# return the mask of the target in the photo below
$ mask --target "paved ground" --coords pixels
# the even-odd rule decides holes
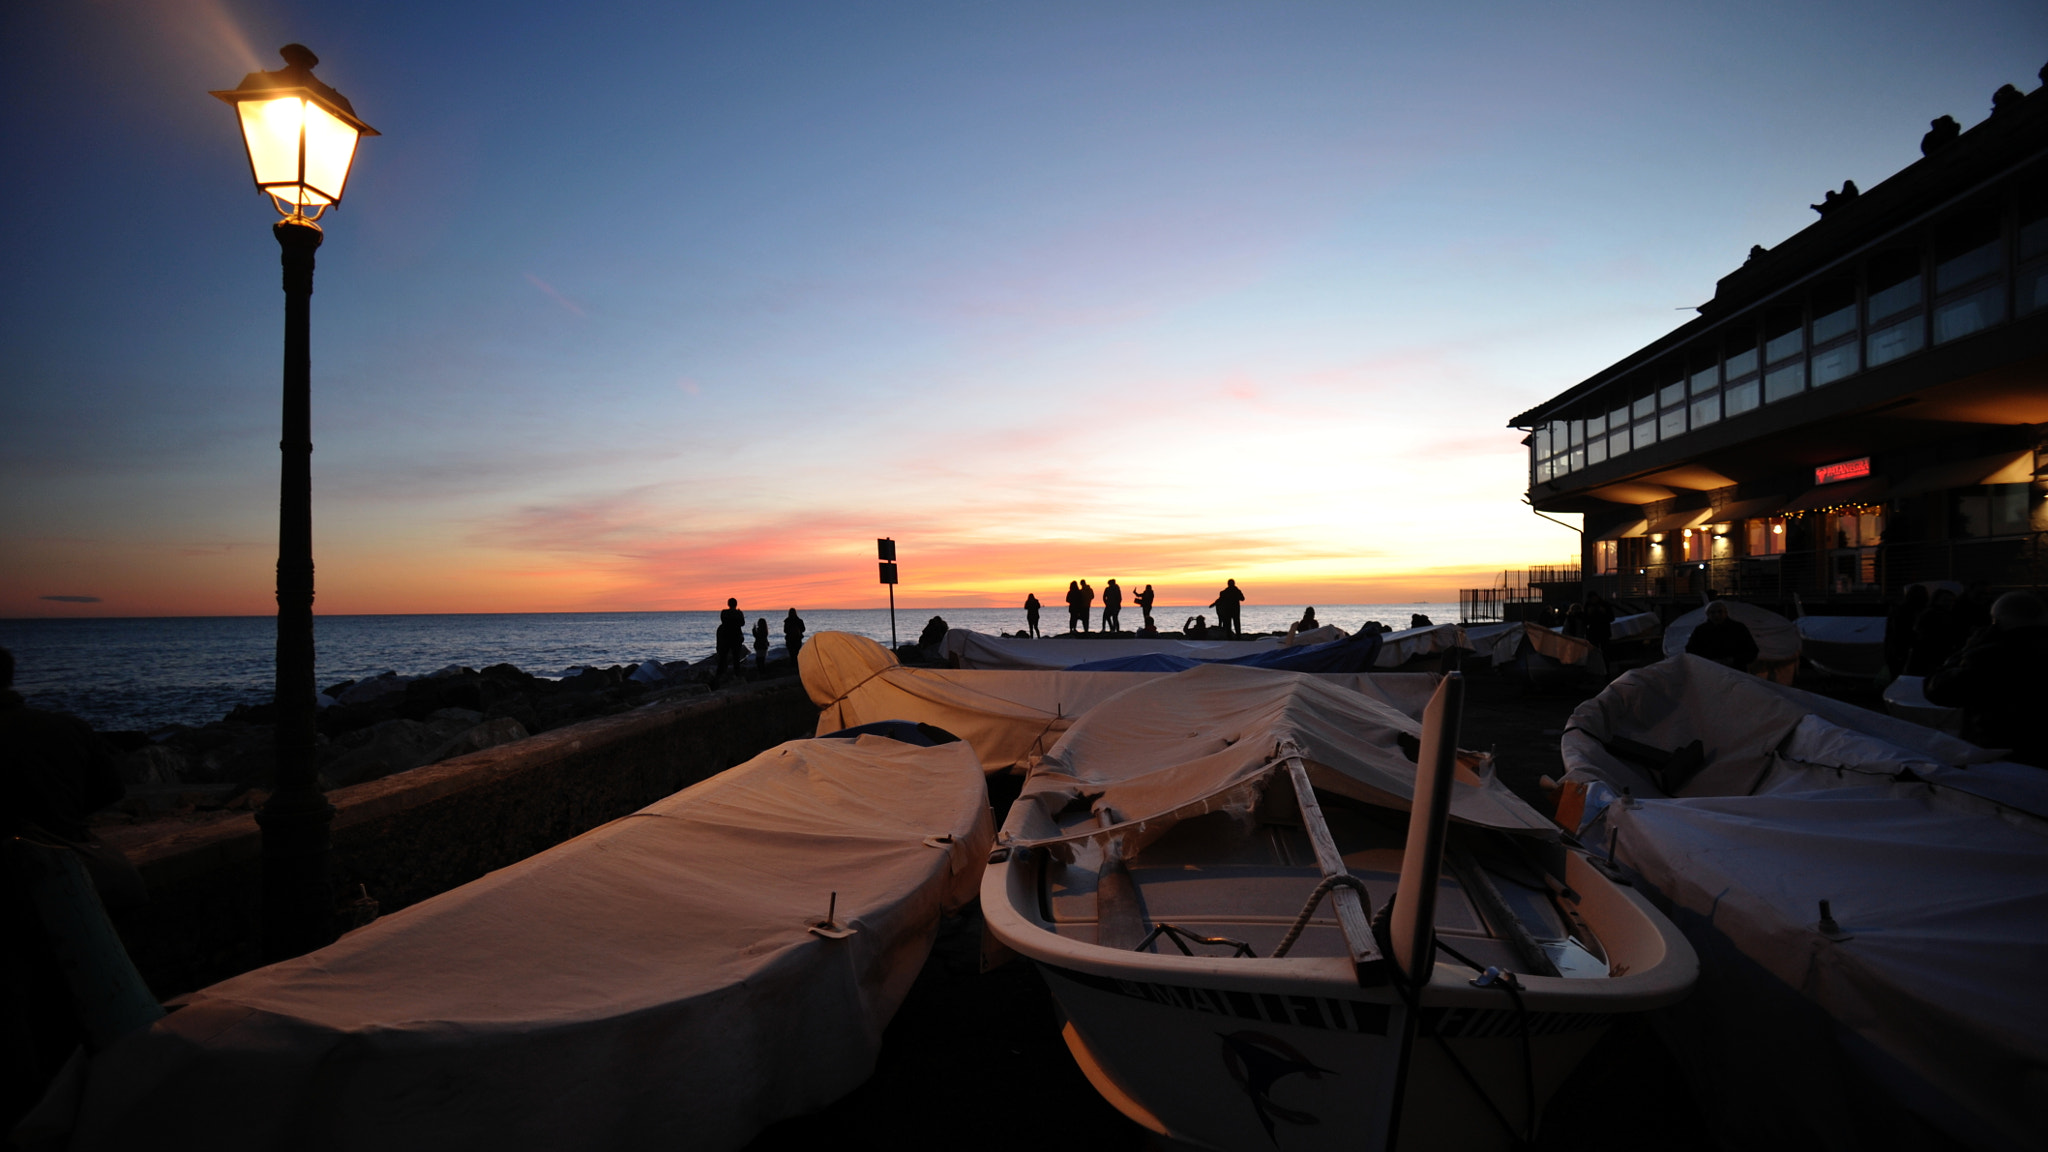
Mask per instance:
[[[975,1149],[1139,1150],[1153,1148],[1149,1134],[1110,1108],[1088,1085],[1061,1042],[1055,1007],[1034,967],[1018,960],[985,975],[977,972],[980,920],[972,911],[946,926],[931,959],[888,1030],[875,1075],[856,1091],[820,1113],[775,1125],[755,1141],[754,1152],[816,1148],[842,1142],[913,1147],[956,1142]],[[1535,1149],[1581,1152],[1649,1148],[1685,1150],[1710,1148],[1677,1067],[1643,1019],[1628,1019],[1610,1030],[1548,1107]],[[1461,746],[1494,750],[1503,780],[1546,812],[1535,783],[1543,774],[1561,774],[1557,739],[1583,692],[1535,693],[1489,674],[1471,679]]]

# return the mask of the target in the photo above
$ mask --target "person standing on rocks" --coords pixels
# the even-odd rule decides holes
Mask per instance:
[[[1034,593],[1028,593],[1024,606],[1027,619],[1027,629],[1030,636],[1034,638],[1040,638],[1040,615],[1041,605]]]
[[[1079,583],[1080,596],[1079,605],[1079,618],[1081,631],[1089,632],[1089,616],[1096,597],[1095,591],[1084,578]]]
[[[745,626],[744,613],[738,609],[736,598],[729,598],[725,609],[721,611],[717,631],[717,662],[713,676],[714,687],[720,682],[729,664],[735,674],[743,671],[745,648],[744,634]]]
[[[1244,594],[1236,585],[1234,579],[1227,579],[1225,588],[1221,590],[1212,605],[1217,610],[1218,626],[1224,630],[1226,638],[1234,635],[1239,638],[1243,636],[1240,613],[1241,605],[1246,598]]]
[[[770,643],[770,635],[768,623],[765,616],[757,619],[753,631],[754,647],[757,674],[764,672],[766,659]]]
[[[1078,582],[1070,581],[1069,590],[1066,597],[1066,601],[1069,609],[1069,633],[1079,632],[1085,610],[1083,606]]]
[[[1122,591],[1115,579],[1111,578],[1107,582],[1102,594],[1103,611],[1102,622],[1106,632],[1116,633],[1120,631],[1120,610],[1122,602]]]
[[[1143,628],[1149,631],[1156,630],[1152,616],[1152,609],[1155,599],[1155,593],[1152,586],[1148,583],[1141,592],[1134,597],[1134,603],[1140,608],[1142,615]]]
[[[796,660],[803,642],[806,626],[793,606],[785,619],[783,625],[786,648],[793,664]]]

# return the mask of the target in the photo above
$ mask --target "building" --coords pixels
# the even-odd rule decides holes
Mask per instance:
[[[2008,85],[1994,97],[1994,113],[1965,133],[1944,116],[1922,142],[1923,157],[1867,191],[1829,192],[1815,223],[1722,278],[1697,318],[1509,422],[1530,434],[1529,504],[1540,513],[1583,513],[1582,586],[1633,599],[1697,601],[1707,591],[1770,603],[1876,600],[1922,580],[1984,581],[1995,589],[2043,586],[2048,556],[2048,194],[2048,85],[2025,95]],[[1575,597],[1581,585],[1557,578],[1542,585],[1554,598]]]

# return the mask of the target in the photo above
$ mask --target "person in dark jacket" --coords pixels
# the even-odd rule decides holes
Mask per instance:
[[[1892,677],[1904,674],[1912,647],[1914,630],[1929,601],[1927,587],[1923,584],[1914,584],[1908,589],[1903,603],[1888,614],[1884,636],[1885,665]]]
[[[806,630],[805,623],[798,614],[796,609],[792,607],[785,618],[783,626],[785,637],[785,643],[790,659],[794,662],[799,654]]]
[[[1963,644],[1968,636],[1968,630],[1960,621],[1956,609],[1957,598],[1953,592],[1944,589],[1935,593],[1929,605],[1921,614],[1914,627],[1912,647],[1907,658],[1905,674],[1925,677],[1939,669]]]
[[[736,673],[743,672],[745,652],[745,626],[744,613],[738,609],[736,598],[729,598],[725,609],[720,612],[716,634],[717,660],[712,679],[714,686],[718,684],[729,666]]]
[[[1749,629],[1739,621],[1732,618],[1725,602],[1713,601],[1706,608],[1706,619],[1693,630],[1686,647],[1686,652],[1741,670],[1747,670],[1758,658],[1759,650]]]
[[[1588,591],[1581,608],[1584,636],[1595,649],[1603,651],[1612,639],[1612,628],[1616,615],[1614,606],[1596,591]]]
[[[1027,627],[1030,636],[1035,638],[1040,637],[1040,618],[1041,604],[1033,593],[1028,593],[1024,606],[1027,619]]]
[[[1079,583],[1079,618],[1081,631],[1086,632],[1090,630],[1089,617],[1096,598],[1096,592],[1084,578]]]
[[[2012,748],[2012,760],[2048,769],[2048,605],[2030,592],[2011,592],[1999,598],[1991,608],[1992,625],[1927,678],[1923,690],[1929,702],[1963,710],[1962,737],[1985,748]]]
[[[1080,632],[1085,621],[1085,609],[1078,581],[1071,581],[1066,599],[1069,610],[1069,634]]]
[[[764,671],[766,658],[770,645],[770,635],[768,623],[765,617],[758,618],[752,631],[757,673]]]
[[[1144,629],[1156,631],[1152,616],[1152,608],[1155,601],[1155,593],[1151,585],[1147,584],[1141,592],[1136,595],[1133,602],[1141,609]]]
[[[1226,639],[1232,636],[1242,638],[1241,606],[1246,598],[1244,594],[1236,585],[1234,579],[1227,579],[1225,588],[1221,590],[1211,606],[1217,610],[1217,625],[1224,630]]]
[[[1123,593],[1116,580],[1112,578],[1107,581],[1102,593],[1102,623],[1106,632],[1115,633],[1120,632],[1120,615]]]

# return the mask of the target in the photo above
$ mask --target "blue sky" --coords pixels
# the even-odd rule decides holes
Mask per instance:
[[[1506,419],[1682,322],[1755,242],[1772,245],[1814,219],[1806,205],[1848,177],[1867,188],[1912,160],[1930,117],[1981,120],[1999,83],[2031,90],[2048,51],[2048,11],[2035,4],[1853,5],[786,4],[605,6],[26,0],[0,13],[7,155],[0,387],[0,616],[271,611],[281,310],[271,211],[249,183],[230,111],[209,96],[300,40],[382,137],[364,142],[344,206],[328,216],[314,302],[316,545],[324,612],[703,608],[732,593],[827,606],[874,604],[871,538],[902,540],[907,605],[1004,603],[1082,575],[1202,594],[1232,574],[1271,602],[1430,599],[1575,552],[1575,538],[1520,506],[1526,459]]]

